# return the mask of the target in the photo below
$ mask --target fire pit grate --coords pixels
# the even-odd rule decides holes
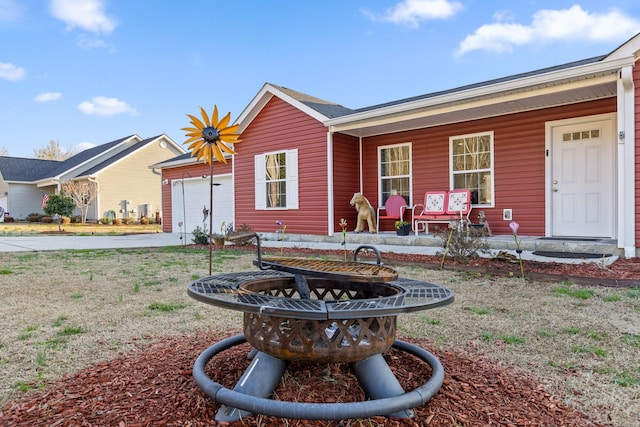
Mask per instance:
[[[284,272],[267,270],[254,272],[227,273],[196,280],[189,285],[188,292],[190,296],[205,303],[252,313],[276,316],[295,316],[300,319],[318,320],[325,319],[342,319],[362,317],[389,316],[432,308],[451,304],[454,295],[449,289],[428,283],[410,279],[402,278],[383,284],[369,284],[331,281],[330,279],[308,278],[312,299],[303,299],[295,296],[295,275]],[[362,297],[362,287],[375,288],[384,286],[388,294],[381,296]],[[328,300],[319,299],[329,296]]]
[[[386,282],[394,280],[399,276],[394,269],[382,265],[359,262],[352,262],[329,260],[317,260],[305,258],[290,258],[262,257],[253,262],[262,269],[271,268],[292,273],[320,277],[340,279],[348,278],[348,280],[356,282]]]
[[[298,258],[262,258],[257,234],[258,258],[254,262],[261,271],[225,273],[196,280],[187,286],[189,295],[202,302],[244,312],[244,338],[255,350],[252,362],[232,392],[210,381],[203,368],[220,346],[214,345],[200,356],[194,367],[194,377],[199,386],[211,397],[225,404],[216,414],[216,421],[236,421],[260,408],[259,413],[306,419],[341,419],[378,414],[405,418],[412,417],[412,408],[429,400],[441,386],[444,378],[442,366],[430,353],[395,340],[398,314],[445,306],[453,302],[454,294],[447,288],[413,279],[399,278],[395,270],[381,265],[379,252],[373,247],[361,246],[354,252],[354,262],[347,262]],[[287,361],[309,361],[323,363],[349,363],[369,400],[347,404],[325,405],[286,402],[281,410],[278,403],[259,400],[270,396],[286,369]],[[434,375],[425,384],[412,392],[405,393],[381,355],[393,345],[405,345],[405,351],[416,353],[433,368]],[[364,248],[374,249],[377,256],[377,264],[357,262],[357,253]]]

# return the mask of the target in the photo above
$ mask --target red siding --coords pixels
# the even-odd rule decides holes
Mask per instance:
[[[333,187],[334,197],[334,224],[333,231],[342,231],[338,224],[341,218],[347,219],[347,228],[350,232],[356,227],[357,217],[355,209],[349,203],[354,193],[359,191],[359,184],[360,178],[359,169],[359,139],[345,135],[339,134],[334,134],[333,141],[333,162],[334,168],[333,179],[334,183]]]
[[[515,219],[519,222],[521,233],[528,235],[545,235],[545,122],[550,121],[616,111],[616,99],[601,100],[480,120],[367,138],[364,143],[363,164],[364,192],[373,205],[377,205],[377,146],[397,143],[412,142],[413,203],[420,203],[427,190],[449,190],[449,136],[489,131],[494,131],[494,158],[495,208],[483,208],[495,234],[509,234],[508,222],[502,220],[502,209],[511,208]],[[385,229],[392,229],[390,223],[385,225]]]
[[[174,180],[205,175],[209,175],[211,165],[203,163],[192,165],[173,168],[163,169],[162,174],[162,181],[168,180],[166,185],[162,184],[162,210],[163,214],[162,223],[162,228],[163,232],[171,232],[172,216],[172,212],[171,208],[172,204],[171,196],[172,192],[172,181]],[[213,176],[230,174],[232,170],[232,161],[228,159],[228,163],[222,163],[214,162],[213,169]]]
[[[286,233],[305,234],[327,234],[328,181],[327,176],[327,130],[321,123],[274,96],[242,134],[242,142],[236,145],[235,196],[236,224],[248,224],[255,232],[273,232],[277,229],[276,220],[280,220],[287,226]],[[299,204],[299,210],[255,210],[254,167],[254,156],[262,153],[298,148]]]

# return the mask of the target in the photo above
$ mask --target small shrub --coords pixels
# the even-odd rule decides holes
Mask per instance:
[[[70,224],[71,222],[71,218],[69,217],[64,216],[62,217],[61,218],[61,223],[64,224]]]
[[[31,213],[27,216],[26,220],[29,222],[40,222],[40,221],[43,216],[42,214],[36,213]]]
[[[111,218],[107,217],[103,217],[100,219],[100,223],[104,225],[111,225],[113,220]]]
[[[149,219],[147,217],[143,216],[140,219],[140,224],[143,225],[148,225],[149,223]]]
[[[114,224],[112,225],[116,225],[118,226],[123,224],[123,220],[119,218],[115,218],[117,219],[114,219],[112,223]]]
[[[134,223],[135,222],[135,218],[131,217],[126,217],[122,219],[122,221],[125,225],[129,225]]]
[[[204,245],[209,244],[209,234],[205,226],[204,230],[198,226],[193,230],[192,234],[194,236],[192,240],[195,244],[199,244],[201,245],[206,244]]]
[[[9,216],[5,216],[4,218],[4,222],[7,223],[14,223],[15,221],[15,219],[13,217]]]
[[[445,248],[447,256],[457,261],[465,261],[469,258],[478,258],[481,253],[486,253],[489,249],[488,243],[484,237],[474,235],[468,232],[455,230],[456,229],[446,229],[436,234],[441,241],[443,249]]]
[[[49,223],[53,223],[53,218],[50,216],[44,216],[41,218],[41,222],[49,224]],[[6,218],[5,221],[6,223]]]
[[[81,223],[82,220],[81,216],[77,215],[75,215],[71,217],[71,223]]]

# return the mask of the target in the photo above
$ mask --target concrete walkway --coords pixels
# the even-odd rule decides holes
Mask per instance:
[[[0,253],[11,252],[64,250],[135,248],[175,246],[192,243],[192,236],[187,234],[184,241],[180,239],[180,233],[152,233],[109,236],[101,235],[90,236],[56,235],[0,236]],[[351,251],[364,244],[374,246],[382,253],[403,253],[427,255],[434,255],[442,251],[442,247],[432,241],[421,238],[405,237],[397,237],[394,233],[371,235],[363,233],[358,235],[347,234],[347,248]],[[575,246],[567,246],[575,243],[541,241],[535,237],[522,237],[523,259],[544,262],[555,262],[579,264],[585,262],[592,262],[608,264],[618,260],[618,255],[596,258],[558,258],[537,256],[532,253],[536,250],[576,250]],[[341,240],[342,236],[320,236],[288,235],[285,242],[278,241],[277,236],[267,233],[261,240],[261,245],[265,247],[306,248],[324,250],[342,250]],[[490,242],[490,251],[483,256],[492,257],[501,250],[515,255],[512,236],[494,236]]]
[[[152,234],[137,234],[106,236],[102,235],[85,236],[69,235],[40,235],[18,236],[0,236],[0,252],[48,251],[52,250],[87,249],[104,249],[127,248],[156,247],[161,247],[181,244],[180,235],[169,233],[156,233]]]

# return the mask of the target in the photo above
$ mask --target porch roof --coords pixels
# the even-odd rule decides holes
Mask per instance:
[[[557,66],[456,88],[363,108],[351,114],[324,121],[331,131],[362,137],[384,134],[460,122],[593,100],[617,96],[617,85],[618,73],[622,67],[633,65],[634,56],[618,57],[609,60],[607,56],[601,56]]]

